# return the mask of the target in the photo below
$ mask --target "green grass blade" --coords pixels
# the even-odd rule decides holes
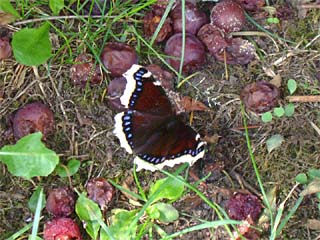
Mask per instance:
[[[260,190],[263,196],[263,200],[269,212],[270,216],[271,226],[273,226],[273,218],[272,209],[269,202],[265,191],[263,185],[258,169],[252,149],[248,131],[247,122],[246,120],[244,107],[242,103],[241,104],[241,110],[243,118],[243,122],[245,131],[245,135],[247,144],[247,146],[252,164],[256,175],[257,180],[259,184]]]
[[[166,19],[169,14],[170,10],[171,12],[172,7],[175,2],[175,0],[170,0],[170,1],[167,6],[165,11],[156,29],[149,43],[150,46],[153,46],[154,42],[160,31],[160,30],[162,27]]]
[[[285,226],[289,220],[293,215],[296,211],[302,202],[304,198],[303,196],[300,196],[297,200],[295,204],[291,209],[288,214],[281,222],[279,225],[278,229],[276,230],[276,234],[274,236],[274,240],[275,238],[275,237],[279,236],[282,230]]]
[[[21,236],[22,234],[26,232],[30,229],[32,228],[33,224],[34,223],[29,223],[18,231],[8,238],[5,240],[14,240]]]
[[[220,220],[216,221],[208,222],[201,224],[188,228],[182,230],[174,233],[164,238],[161,239],[163,240],[167,240],[190,232],[204,229],[211,228],[215,228],[221,226],[234,225],[243,223],[240,221],[232,220],[228,219],[230,220]]]
[[[41,218],[42,203],[43,195],[43,189],[41,188],[38,199],[33,223],[32,231],[31,235],[29,239],[32,240],[36,240],[37,238],[37,236],[39,225]]]

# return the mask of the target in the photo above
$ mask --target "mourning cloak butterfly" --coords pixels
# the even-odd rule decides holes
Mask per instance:
[[[160,82],[155,80],[152,76],[151,72],[139,65],[133,65],[127,72],[122,75],[126,78],[126,87],[120,99],[121,104],[124,105],[127,111],[119,113],[115,116],[115,126],[114,133],[120,141],[121,147],[125,148],[127,152],[136,154],[134,161],[137,165],[137,171],[144,169],[153,171],[168,166],[172,167],[176,164],[187,162],[190,166],[199,159],[204,156],[204,146],[206,142],[200,141],[200,135],[194,131],[191,127],[184,124],[173,111],[171,103],[162,87]]]

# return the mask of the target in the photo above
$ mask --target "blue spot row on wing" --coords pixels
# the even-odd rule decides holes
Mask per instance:
[[[131,148],[133,148],[133,144],[132,137],[133,137],[132,130],[132,116],[133,112],[132,110],[128,110],[127,113],[126,111],[122,117],[122,126],[124,130],[124,133],[126,137],[127,141],[129,144]]]
[[[194,157],[204,150],[204,146],[201,146],[200,148],[193,150],[195,149],[187,149],[180,153],[173,155],[165,157],[154,157],[147,154],[139,154],[138,156],[142,159],[150,163],[154,164],[158,164],[162,163],[167,159],[173,159],[178,158],[184,155],[190,155]]]
[[[133,93],[130,98],[129,105],[130,107],[134,107],[136,101],[139,96],[140,92],[142,92],[143,88],[142,76],[146,73],[147,73],[147,70],[143,68],[141,68],[135,73],[134,74],[134,78],[136,82],[136,88],[135,88]]]

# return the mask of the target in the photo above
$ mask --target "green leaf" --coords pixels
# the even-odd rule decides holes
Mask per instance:
[[[55,167],[59,162],[59,158],[57,154],[53,151],[45,147],[45,146],[41,141],[42,136],[41,132],[37,132],[26,136],[22,138],[14,145],[8,145],[3,147],[0,151],[0,161],[7,165],[8,169],[11,174],[15,176],[20,176],[29,179],[36,176],[47,176],[54,171]]]
[[[60,177],[66,177],[74,175],[77,171],[78,172],[81,162],[78,160],[72,159],[68,161],[67,166],[62,166],[61,164],[57,166],[55,170]]]
[[[297,88],[297,84],[295,80],[293,79],[289,79],[287,85],[289,92],[291,95],[295,92]]]
[[[308,175],[312,180],[316,178],[320,179],[320,169],[310,168],[308,171]]]
[[[173,178],[169,177],[163,179],[161,179],[157,181],[150,187],[149,198],[155,194],[155,199],[154,197],[153,202],[155,202],[162,199],[166,199],[175,201],[176,200],[182,196],[184,189],[184,184],[181,182]]]
[[[64,8],[64,0],[49,0],[49,6],[52,11],[55,15],[58,15],[60,11]]]
[[[82,193],[77,200],[76,205],[76,212],[78,216],[85,224],[85,228],[86,232],[90,235],[92,239],[97,239],[100,227],[100,225],[98,221],[97,222],[97,218],[103,219],[101,211],[97,203],[96,203],[88,198]]]
[[[164,203],[157,203],[149,207],[150,208],[149,210],[152,214],[152,212],[157,212],[157,217],[155,217],[149,216],[153,219],[157,219],[161,222],[165,223],[169,223],[174,221],[178,219],[179,218],[179,214],[177,210],[170,204]],[[146,211],[148,212],[148,210]]]
[[[266,123],[272,121],[272,113],[270,112],[266,112],[262,114],[261,118],[264,123]]]
[[[49,29],[50,27],[48,23],[44,23],[40,28],[25,28],[13,34],[13,38],[12,42],[13,52],[16,59],[19,63],[29,66],[39,65],[45,63],[51,56],[51,52],[52,46],[49,37]]]
[[[281,117],[285,114],[285,110],[281,107],[275,107],[273,111],[275,116],[280,117]]]
[[[290,117],[294,114],[295,110],[295,107],[293,103],[289,103],[289,104],[285,106],[284,111],[285,111],[285,115],[288,117]]]
[[[135,225],[131,228],[129,228],[130,225],[132,221],[134,221],[136,215],[138,211],[136,210],[129,211],[122,209],[118,209],[116,213],[111,217],[111,224],[109,228],[112,234],[115,239],[120,240],[135,239],[138,226],[136,225]],[[100,240],[108,240],[110,239],[105,232],[105,231],[101,230]]]
[[[267,18],[267,23],[272,24],[277,24],[281,21],[277,18],[269,17],[271,18]]]
[[[283,136],[280,135],[280,134],[276,134],[272,136],[266,141],[267,147],[267,149],[269,153],[276,148],[277,148],[281,145],[284,140]]]
[[[15,9],[10,2],[10,0],[1,0],[0,3],[0,11],[7,13],[9,13],[18,18],[22,17],[20,15]]]
[[[298,174],[295,178],[296,182],[303,184],[306,184],[308,182],[308,178],[306,174],[305,173],[302,173]]]
[[[28,202],[28,206],[30,210],[34,213],[35,213],[39,197],[40,194],[43,189],[42,187],[37,187],[35,191],[33,193]],[[45,207],[46,203],[46,201],[45,194],[42,194],[42,201],[41,210]]]

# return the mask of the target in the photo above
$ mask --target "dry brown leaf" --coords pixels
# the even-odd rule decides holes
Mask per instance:
[[[208,135],[204,136],[203,140],[207,142],[207,143],[214,144],[218,143],[219,138],[221,138],[221,136],[217,134],[213,134],[215,135],[210,135],[212,136]]]
[[[319,232],[320,228],[320,220],[312,219],[308,219],[306,224],[306,228],[307,227],[312,230],[318,230]]]
[[[15,19],[15,18],[12,14],[8,13],[0,12],[0,26],[3,25],[9,24],[10,23],[14,21]]]
[[[302,196],[304,196],[320,192],[320,180],[318,179],[316,179],[314,180],[308,184],[306,188],[299,194]]]
[[[282,78],[280,74],[277,74],[277,76],[276,74],[270,82],[271,83],[277,87],[280,88],[281,86]]]
[[[209,108],[205,105],[199,101],[196,100],[188,96],[183,96],[180,100],[179,105],[183,108],[185,112],[192,111],[209,111]]]

